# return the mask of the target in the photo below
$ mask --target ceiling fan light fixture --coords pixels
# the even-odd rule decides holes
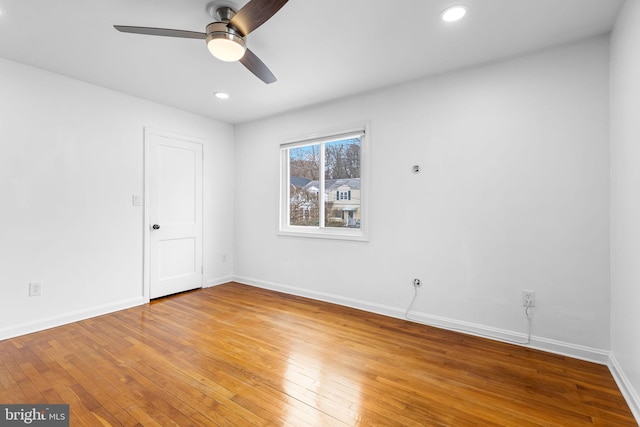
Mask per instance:
[[[448,8],[443,11],[441,15],[442,20],[446,22],[453,22],[457,21],[461,19],[465,16],[467,10],[465,6],[461,5],[456,5]]]
[[[227,62],[232,62],[240,60],[243,57],[246,50],[246,44],[244,38],[239,35],[229,28],[223,23],[212,23],[207,28],[206,42],[209,50],[212,55],[221,60]]]
[[[227,62],[234,62],[240,60],[244,55],[247,46],[236,41],[225,38],[212,38],[207,44],[208,48],[212,55],[221,60]]]

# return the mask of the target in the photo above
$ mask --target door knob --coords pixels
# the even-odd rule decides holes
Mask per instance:
[[[151,227],[155,230],[156,230],[160,228],[160,225],[156,224],[155,224]]]

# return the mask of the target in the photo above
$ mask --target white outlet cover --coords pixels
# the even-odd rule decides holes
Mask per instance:
[[[39,296],[41,295],[42,287],[42,283],[40,282],[30,282],[29,285],[29,296]]]

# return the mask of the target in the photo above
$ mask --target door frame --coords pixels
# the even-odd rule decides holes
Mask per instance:
[[[151,265],[150,242],[151,227],[150,214],[150,193],[151,169],[149,166],[151,163],[151,140],[153,136],[175,139],[186,142],[198,144],[202,146],[202,181],[201,186],[202,214],[202,222],[204,219],[204,139],[173,132],[150,127],[144,127],[144,142],[143,165],[144,174],[143,179],[143,274],[142,296],[146,304],[150,301],[150,273]],[[201,239],[203,262],[204,266],[204,224],[203,222]],[[202,272],[203,276],[203,287],[204,285],[204,272]]]

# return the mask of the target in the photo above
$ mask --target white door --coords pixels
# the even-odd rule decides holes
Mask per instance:
[[[148,272],[145,276],[145,287],[150,299],[201,287],[203,283],[202,256],[202,144],[191,141],[188,138],[150,129],[145,129],[145,245],[147,249],[145,259]]]

